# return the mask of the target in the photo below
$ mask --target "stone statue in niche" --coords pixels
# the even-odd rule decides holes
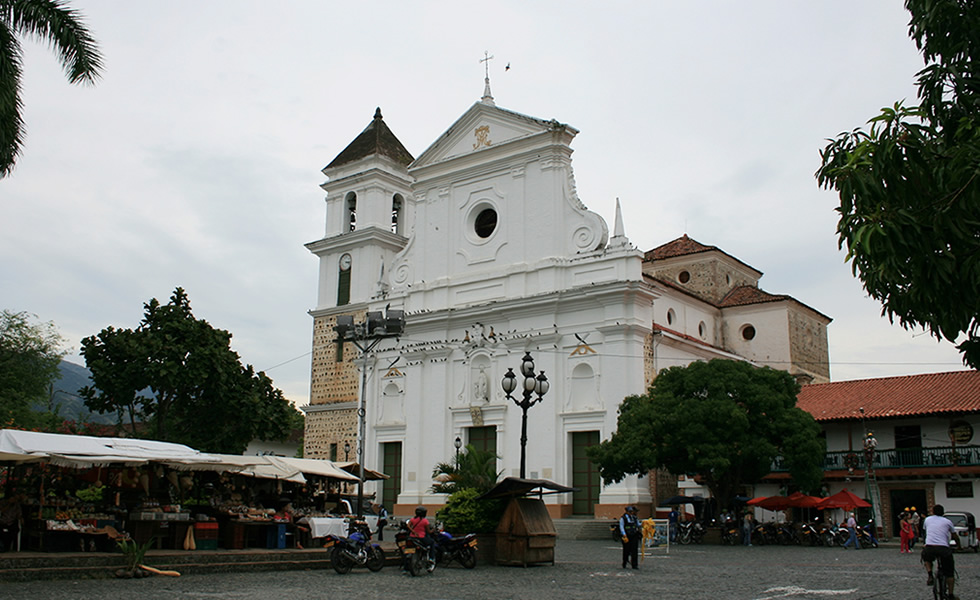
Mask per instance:
[[[489,402],[489,379],[483,367],[480,367],[479,371],[475,376],[473,386],[475,402]]]

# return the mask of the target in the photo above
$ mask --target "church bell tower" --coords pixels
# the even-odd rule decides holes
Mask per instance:
[[[314,319],[314,331],[310,403],[307,414],[305,455],[311,457],[338,460],[337,449],[356,440],[356,405],[358,398],[357,368],[336,342],[335,324],[337,314],[350,314],[361,320],[370,302],[382,300],[389,294],[388,271],[394,256],[404,248],[412,226],[410,204],[414,199],[407,167],[414,159],[386,125],[379,107],[366,128],[322,170],[328,180],[320,186],[326,193],[326,221],[324,238],[305,245],[319,260],[318,306],[310,312]]]

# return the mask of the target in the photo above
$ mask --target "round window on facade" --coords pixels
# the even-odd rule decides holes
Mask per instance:
[[[672,326],[676,318],[675,313],[673,309],[669,309],[667,312],[667,324]]]
[[[741,331],[741,335],[744,340],[749,341],[753,339],[756,335],[756,331],[753,325],[744,325]]]
[[[497,212],[492,208],[487,207],[478,213],[474,222],[474,231],[479,237],[484,239],[489,237],[495,231],[497,224]]]
[[[680,283],[685,284],[689,282],[691,277],[689,272],[685,270],[686,271],[681,271],[678,275],[678,280]]]

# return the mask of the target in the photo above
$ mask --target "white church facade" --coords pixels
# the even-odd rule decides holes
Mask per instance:
[[[544,371],[551,388],[527,413],[526,476],[573,486],[579,491],[544,497],[553,516],[619,514],[623,505],[651,503],[651,477],[635,477],[604,487],[584,450],[615,432],[618,406],[627,395],[644,393],[659,369],[720,356],[784,369],[807,381],[830,381],[826,329],[831,319],[790,297],[768,294],[757,287],[761,273],[717,248],[683,237],[645,253],[634,247],[625,234],[618,205],[612,229],[577,197],[571,162],[574,127],[496,107],[488,86],[485,94],[415,159],[396,138],[378,111],[365,129],[325,168],[326,226],[324,237],[306,246],[319,259],[319,286],[314,318],[311,399],[306,411],[305,456],[356,460],[391,477],[370,491],[395,514],[408,514],[416,505],[441,506],[446,498],[431,492],[433,467],[453,459],[455,441],[494,451],[504,477],[520,474],[522,410],[505,396],[500,383],[509,368],[519,375],[522,358],[530,352],[537,371]],[[337,345],[336,318],[344,314],[362,322],[369,311],[404,310],[405,334],[381,341],[368,356],[365,374],[358,350],[350,343]],[[343,452],[346,443],[356,451],[363,374],[364,457]]]

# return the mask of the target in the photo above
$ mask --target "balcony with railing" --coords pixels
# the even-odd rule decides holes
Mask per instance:
[[[973,466],[980,466],[980,446],[939,447],[890,449],[876,449],[873,464],[875,470],[907,468]],[[824,460],[824,469],[828,471],[853,469],[862,471],[865,467],[865,458],[863,450],[845,451],[826,452]],[[780,456],[773,461],[772,472],[787,472],[788,468]]]

